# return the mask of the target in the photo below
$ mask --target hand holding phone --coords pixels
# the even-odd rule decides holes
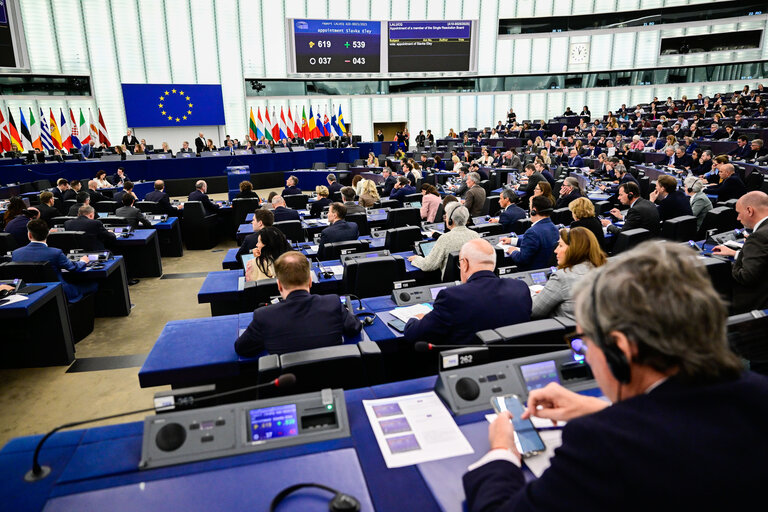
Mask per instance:
[[[506,447],[512,449],[509,445],[509,433],[517,433],[514,443],[516,450],[511,451],[521,454],[524,459],[543,452],[547,449],[529,418],[523,419],[524,408],[518,396],[514,394],[491,397],[491,404],[499,416],[489,429],[489,439],[492,448]]]

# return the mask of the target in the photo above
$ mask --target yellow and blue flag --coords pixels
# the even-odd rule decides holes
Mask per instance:
[[[122,84],[123,96],[127,122],[128,126],[136,127],[226,125],[221,85],[161,84]]]

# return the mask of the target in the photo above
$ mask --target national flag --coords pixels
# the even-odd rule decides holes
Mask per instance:
[[[2,109],[0,109],[0,151],[7,152],[11,150],[11,142],[9,126],[7,121],[3,115]]]
[[[108,138],[108,134],[100,109],[98,109],[98,120],[99,124],[98,127],[98,131],[99,143],[103,143],[107,146],[111,146],[110,142]]]
[[[258,130],[251,107],[249,117],[249,137],[253,142],[258,140],[257,132]]]
[[[324,135],[326,136],[330,136],[331,134],[331,127],[329,119],[327,113],[327,107],[324,115],[323,122]]]
[[[100,142],[99,131],[98,126],[95,121],[92,112],[89,107],[89,142],[92,141],[97,144]]]
[[[292,120],[293,124],[293,128],[294,134],[296,138],[303,138],[303,133],[298,123],[299,118],[298,115],[298,108],[299,107],[295,106],[296,115],[295,116]],[[289,118],[290,116],[290,109],[289,111]]]
[[[32,139],[30,131],[25,118],[23,112],[22,108],[19,108],[20,118],[19,124],[21,140],[24,147],[32,148]]]
[[[265,109],[265,136],[268,141],[273,141],[274,139],[273,135],[272,134],[272,123],[269,116],[268,108],[266,106]]]
[[[61,135],[58,128],[52,109],[49,108],[49,124],[51,137],[54,148],[61,150],[62,148],[62,144]]]
[[[281,105],[280,122],[281,138],[293,138],[292,132],[289,125],[286,122],[283,108]],[[290,114],[290,109],[289,112]]]
[[[265,135],[265,128],[264,123],[261,116],[260,107],[257,107],[257,115],[258,123],[256,132],[259,142]]]
[[[79,129],[77,121],[75,119],[73,111],[69,108],[70,119],[71,135],[73,147],[80,149],[82,146],[79,136]]]
[[[42,109],[40,109],[41,140],[44,150],[50,150],[54,149],[53,143],[51,137],[46,118]]]
[[[62,143],[62,147],[66,149],[70,153],[73,145],[70,129],[65,116],[62,109],[60,107],[60,128]]]
[[[272,126],[272,136],[275,141],[281,140],[281,132],[279,124],[279,120],[276,114],[275,107],[273,107],[273,113],[272,117],[274,120]]]
[[[313,113],[312,106],[310,105],[309,117],[308,122],[309,135],[308,139],[313,139],[318,136],[317,134],[317,130]]]
[[[324,131],[324,128],[319,110],[321,109],[318,106],[318,111],[316,115],[316,127],[317,137],[322,137],[326,135]]]
[[[14,151],[23,151],[23,147],[21,139],[11,112],[9,107],[8,114],[8,124],[10,136],[11,149]]]
[[[302,138],[306,140],[308,140],[311,138],[309,128],[308,121],[307,123],[306,111],[305,107],[303,107],[302,112],[302,124],[301,128]]]
[[[339,127],[343,133],[343,134],[347,135],[347,130],[345,125],[343,116],[341,108],[341,105],[339,105],[338,122]]]
[[[29,112],[29,122],[30,132],[32,140],[32,147],[42,150],[43,148],[41,139],[40,128],[40,124],[36,120],[33,113],[33,111],[30,107]]]
[[[79,120],[78,137],[82,145],[88,145],[91,139],[89,126],[81,109],[79,111]]]
[[[295,123],[292,117],[292,113],[290,107],[288,107],[288,116],[286,126],[287,124],[288,135],[291,139],[300,137],[299,136],[298,132],[295,128]]]
[[[337,122],[337,118],[334,112],[333,113],[334,107],[332,104],[330,124],[334,134],[340,137],[342,134]]]

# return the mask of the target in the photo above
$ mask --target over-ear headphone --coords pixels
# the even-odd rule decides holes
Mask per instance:
[[[533,207],[531,207],[530,212],[531,216],[538,215],[540,215],[544,213],[550,213],[554,211],[554,209],[550,207],[551,208],[546,208],[541,210],[537,210]]]
[[[279,492],[272,501],[270,505],[270,512],[274,512],[276,508],[287,496],[300,489],[311,487],[318,488],[334,494],[334,497],[329,501],[328,508],[329,512],[359,512],[361,508],[360,502],[354,497],[323,485],[314,483],[302,483],[290,486]]]
[[[629,191],[628,190],[627,195],[628,199],[634,199],[634,193]]]
[[[631,379],[631,369],[626,357],[617,344],[608,342],[598,320],[597,305],[597,284],[600,278],[600,274],[598,274],[593,285],[591,293],[592,305],[592,321],[594,325],[595,335],[595,342],[603,352],[608,366],[611,372],[618,381],[623,384],[628,384]]]

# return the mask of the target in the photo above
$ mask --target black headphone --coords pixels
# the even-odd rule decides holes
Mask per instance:
[[[605,334],[599,324],[597,310],[597,284],[601,274],[598,274],[593,285],[591,293],[592,305],[592,321],[594,325],[595,335],[595,342],[603,352],[608,366],[614,377],[622,384],[628,384],[631,379],[631,369],[625,355],[615,343],[608,343],[606,339]]]
[[[376,314],[372,312],[368,311],[364,311],[361,298],[351,294],[346,296],[347,297],[346,302],[350,311],[354,314],[357,319],[365,326],[369,326],[374,323],[376,318]],[[352,306],[351,302],[353,297],[358,300],[358,305],[357,310],[361,312],[355,312],[354,306]]]
[[[354,497],[323,485],[314,483],[302,483],[287,487],[278,493],[272,501],[270,505],[270,512],[274,512],[276,508],[287,496],[300,489],[311,487],[322,489],[334,494],[334,496],[329,502],[329,506],[328,510],[331,512],[359,512],[361,507],[360,502]]]
[[[538,215],[545,213],[550,213],[554,211],[554,209],[550,207],[541,210],[537,210],[533,207],[531,207],[530,212],[531,216]]]

